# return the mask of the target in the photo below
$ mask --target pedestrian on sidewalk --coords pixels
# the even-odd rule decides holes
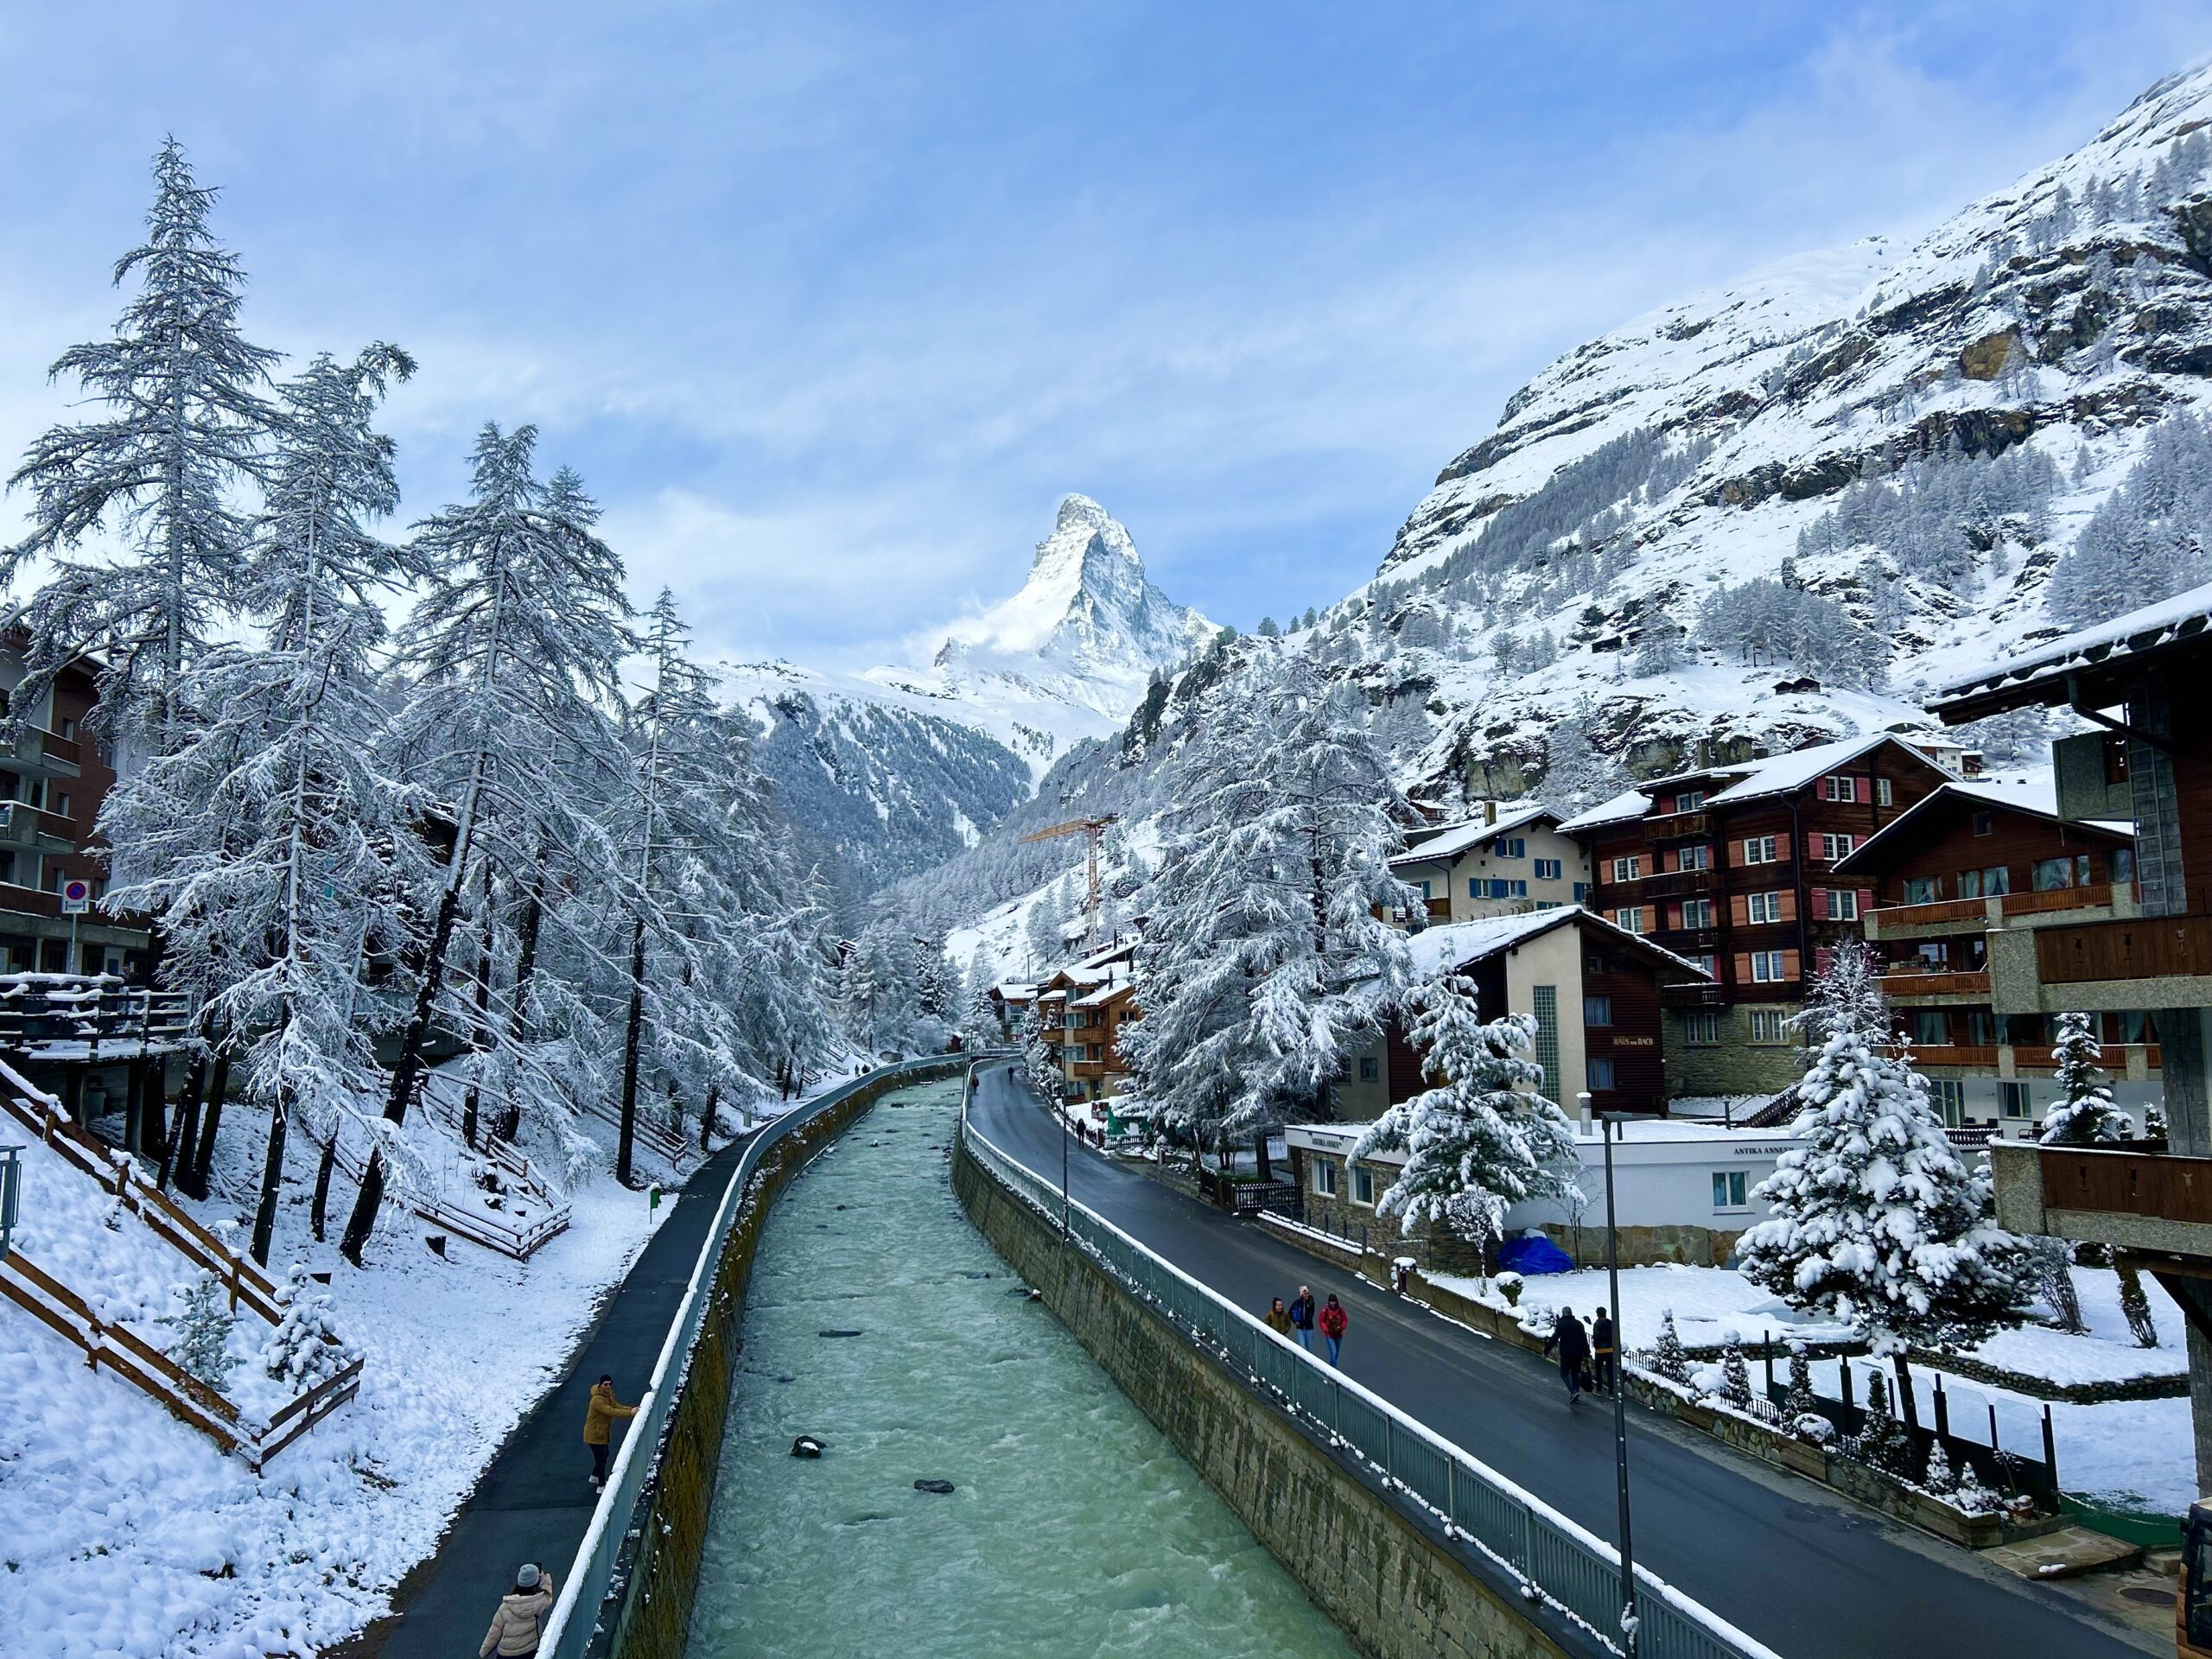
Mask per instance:
[[[603,1490],[607,1478],[612,1425],[616,1418],[628,1419],[636,1416],[638,1407],[620,1403],[615,1395],[611,1376],[602,1375],[591,1389],[582,1437],[591,1453],[593,1466],[589,1478],[594,1490]]]
[[[1560,1374],[1567,1389],[1570,1405],[1575,1403],[1587,1382],[1590,1347],[1587,1332],[1571,1308],[1563,1305],[1557,1310],[1552,1334],[1545,1339],[1544,1351],[1548,1357],[1557,1347]]]
[[[480,1649],[480,1659],[534,1659],[539,1650],[541,1622],[555,1604],[554,1576],[527,1562],[518,1568],[513,1590],[503,1599]]]
[[[1341,1344],[1348,1325],[1348,1313],[1332,1293],[1318,1315],[1318,1324],[1326,1343],[1328,1362],[1332,1366],[1338,1365]]]
[[[1289,1338],[1293,1331],[1291,1317],[1281,1298],[1276,1296],[1265,1316],[1266,1324],[1281,1335]]]
[[[1614,1323],[1606,1307],[1601,1306],[1598,1310],[1592,1329],[1594,1384],[1597,1391],[1611,1395],[1618,1386],[1617,1342]]]
[[[1313,1351],[1316,1311],[1314,1300],[1308,1286],[1301,1285],[1289,1309],[1289,1318],[1295,1340],[1309,1353]]]

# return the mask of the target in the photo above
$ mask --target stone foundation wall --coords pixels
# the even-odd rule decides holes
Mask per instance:
[[[1048,1306],[1365,1656],[1376,1659],[1560,1659],[1603,1651],[1578,1627],[1529,1607],[1508,1574],[1481,1575],[1450,1548],[1440,1531],[1398,1508],[1363,1467],[1310,1436],[1301,1427],[1234,1381],[1081,1252],[1064,1248],[1055,1230],[986,1174],[956,1142],[953,1187],[968,1214],[1003,1258],[1042,1293]]]

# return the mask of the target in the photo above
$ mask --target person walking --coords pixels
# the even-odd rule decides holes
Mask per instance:
[[[1308,1286],[1301,1285],[1288,1311],[1292,1333],[1301,1347],[1310,1353],[1313,1350],[1316,1313],[1314,1300]]]
[[[1617,1342],[1614,1323],[1606,1306],[1598,1308],[1592,1329],[1594,1387],[1598,1391],[1610,1395],[1618,1386]]]
[[[1291,1336],[1293,1329],[1290,1315],[1281,1298],[1276,1297],[1264,1317],[1266,1325],[1287,1338]]]
[[[639,1408],[620,1403],[616,1398],[611,1376],[602,1375],[591,1389],[582,1434],[583,1440],[591,1453],[593,1466],[589,1479],[594,1490],[603,1490],[607,1473],[612,1424],[616,1418],[634,1418]]]
[[[1348,1325],[1348,1313],[1332,1293],[1318,1315],[1318,1326],[1325,1340],[1328,1363],[1332,1366],[1338,1365],[1341,1344]]]
[[[514,1589],[503,1599],[480,1649],[480,1659],[532,1659],[539,1651],[541,1622],[555,1603],[555,1581],[552,1573],[541,1572],[536,1565],[525,1563],[517,1570]]]
[[[1544,1351],[1548,1357],[1557,1347],[1560,1374],[1567,1389],[1570,1406],[1577,1402],[1586,1382],[1590,1355],[1588,1335],[1581,1323],[1568,1306],[1562,1305],[1557,1311],[1552,1334],[1545,1339]]]

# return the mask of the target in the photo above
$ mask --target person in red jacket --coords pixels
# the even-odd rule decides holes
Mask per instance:
[[[1318,1315],[1318,1325],[1326,1342],[1328,1361],[1333,1367],[1338,1363],[1341,1343],[1348,1325],[1348,1313],[1334,1294],[1331,1294]]]

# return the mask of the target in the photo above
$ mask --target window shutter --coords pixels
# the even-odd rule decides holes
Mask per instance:
[[[1665,925],[1670,929],[1678,929],[1681,927],[1682,907],[1679,902],[1669,902],[1664,906],[1665,913]]]
[[[1834,951],[1831,947],[1823,946],[1816,948],[1814,953],[1816,975],[1825,976],[1829,970],[1834,960]]]
[[[1786,950],[1782,952],[1784,980],[1796,981],[1801,976],[1801,955],[1796,950]]]
[[[1749,984],[1751,980],[1751,959],[1749,952],[1738,952],[1734,955],[1734,972],[1736,983],[1740,986]]]
[[[1739,893],[1732,895],[1729,901],[1732,923],[1739,927],[1749,925],[1747,895]]]
[[[1783,890],[1779,894],[1779,919],[1783,922],[1793,922],[1797,919],[1796,899],[1794,891]]]
[[[1778,834],[1775,837],[1777,858],[1777,861],[1787,861],[1792,855],[1793,844],[1788,834]]]
[[[1816,920],[1827,920],[1829,916],[1828,892],[1823,888],[1815,888],[1811,890],[1809,896],[1811,918]]]
[[[1870,776],[1861,775],[1855,778],[1856,801],[1862,804],[1871,804],[1872,800],[1872,784]]]
[[[1821,853],[1821,839],[1818,832],[1808,831],[1805,836],[1805,852],[1808,858],[1817,859]]]
[[[1741,866],[1746,862],[1745,842],[1739,840],[1731,840],[1727,844],[1727,858],[1732,866]]]
[[[1859,891],[1858,902],[1859,917],[1862,920],[1875,906],[1877,895],[1872,888],[1862,888]]]

